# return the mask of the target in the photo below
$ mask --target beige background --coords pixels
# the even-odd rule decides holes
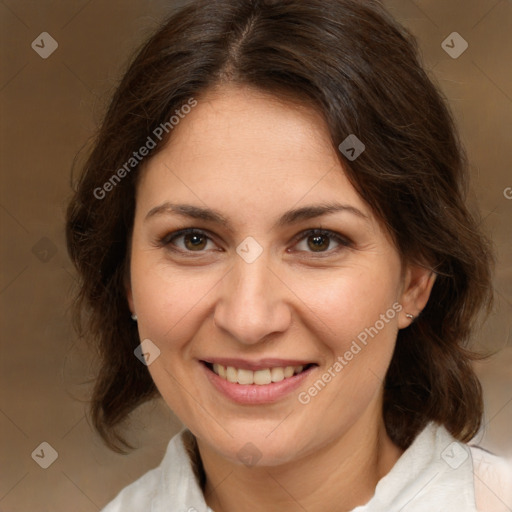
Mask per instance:
[[[71,188],[71,166],[75,155],[90,137],[128,57],[176,2],[160,0],[56,1],[2,0],[0,7],[2,47],[0,84],[1,140],[1,263],[0,288],[2,345],[0,373],[0,511],[5,512],[94,512],[106,504],[121,488],[158,463],[169,438],[179,429],[179,423],[161,402],[146,405],[133,416],[130,438],[139,448],[127,457],[109,452],[92,431],[84,414],[90,378],[94,375],[86,349],[77,342],[69,320],[70,293],[74,275],[66,254],[63,232],[63,215]],[[512,1],[506,0],[391,0],[386,3],[397,18],[417,34],[426,65],[446,95],[457,117],[470,156],[475,199],[482,209],[485,227],[495,240],[499,261],[496,278],[497,308],[474,343],[495,350],[498,355],[477,367],[486,391],[486,425],[481,444],[512,459],[512,245],[511,240],[512,200],[505,197],[507,187],[512,187]],[[440,45],[455,30],[470,44],[467,52],[453,60]],[[30,46],[41,32],[49,32],[59,47],[48,59],[42,59]],[[58,459],[45,471],[30,455],[43,442],[48,442],[58,453]]]

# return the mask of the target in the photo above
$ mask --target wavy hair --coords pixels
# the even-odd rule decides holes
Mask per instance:
[[[414,38],[389,15],[380,2],[372,0],[194,0],[172,15],[138,52],[114,94],[67,211],[67,247],[79,275],[76,318],[79,331],[95,345],[101,362],[91,401],[93,425],[113,450],[129,447],[119,430],[122,422],[135,407],[159,394],[146,368],[132,354],[140,342],[136,326],[131,320],[124,285],[129,265],[129,241],[133,225],[138,168],[134,168],[101,199],[95,194],[169,116],[193,97],[199,99],[210,88],[226,83],[243,84],[313,105],[327,123],[334,148],[350,134],[357,134],[367,148],[356,161],[348,161],[338,152],[349,180],[389,232],[404,262],[422,262],[438,274],[427,306],[411,326],[400,331],[385,382],[383,416],[389,437],[404,450],[430,420],[444,425],[456,439],[467,441],[479,430],[482,414],[482,390],[471,365],[472,354],[466,347],[479,312],[492,302],[491,269],[493,260],[490,245],[466,205],[467,169],[465,156],[445,101],[422,67]],[[171,130],[153,149],[152,156],[173,136]]]

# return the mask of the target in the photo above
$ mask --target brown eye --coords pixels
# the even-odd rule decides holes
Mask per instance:
[[[307,244],[309,249],[314,252],[320,252],[325,251],[329,248],[331,240],[328,236],[324,235],[312,235],[307,238]]]
[[[185,246],[187,250],[194,251],[198,251],[202,250],[207,246],[208,238],[204,235],[196,233],[190,233],[192,234],[187,234],[183,236],[184,247]]]
[[[338,253],[345,248],[352,247],[352,243],[349,239],[334,231],[322,229],[312,229],[301,233],[296,237],[300,240],[293,246],[293,251],[302,253],[317,254],[318,257],[323,256],[333,255]]]
[[[182,253],[201,252],[205,252],[212,250],[219,249],[208,234],[209,233],[194,229],[187,229],[168,234],[159,241],[160,247],[165,247],[172,250],[177,249]]]

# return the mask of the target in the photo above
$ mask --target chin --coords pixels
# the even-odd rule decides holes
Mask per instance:
[[[223,458],[239,465],[243,465],[247,467],[262,466],[272,467],[288,463],[304,455],[310,450],[314,450],[315,440],[316,435],[312,432],[313,438],[308,442],[303,437],[305,432],[309,433],[309,429],[291,425],[284,425],[288,420],[255,420],[226,423],[226,431],[218,425],[201,425],[197,431],[191,429],[203,446],[214,451]]]

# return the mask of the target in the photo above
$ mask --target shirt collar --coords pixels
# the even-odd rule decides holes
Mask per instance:
[[[470,448],[466,445],[455,440],[444,427],[430,423],[416,438],[409,448],[405,451],[388,474],[379,481],[373,497],[366,505],[355,508],[352,512],[387,512],[391,510],[403,512],[426,512],[450,510],[461,512],[477,512],[475,502],[473,465]]]
[[[190,431],[184,429],[169,442],[161,467],[160,480],[158,486],[158,491],[152,501],[151,512],[167,512],[171,510],[187,512],[214,512],[206,504],[202,490],[200,486],[199,464],[195,440]]]
[[[392,468],[390,472],[379,481],[372,499],[365,505],[357,507],[351,512],[389,512],[390,510],[404,512],[435,512],[443,510],[456,510],[460,512],[478,512],[475,505],[473,464],[469,446],[458,442],[441,426],[431,423],[421,432]],[[190,431],[185,429],[171,440],[161,465],[159,488],[153,500],[151,512],[165,512],[171,509],[187,512],[214,512],[206,504],[200,484],[201,476],[200,462],[195,441]]]

